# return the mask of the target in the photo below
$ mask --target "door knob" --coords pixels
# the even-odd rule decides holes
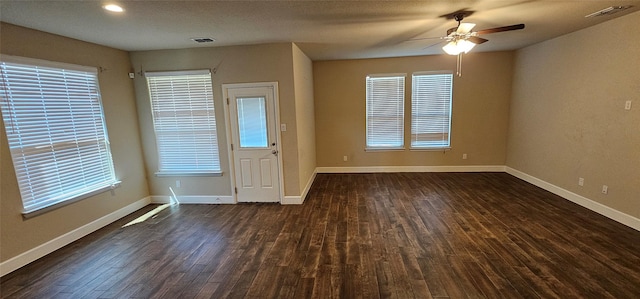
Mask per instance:
[[[277,150],[273,150],[272,153],[272,154],[277,156],[278,152]]]

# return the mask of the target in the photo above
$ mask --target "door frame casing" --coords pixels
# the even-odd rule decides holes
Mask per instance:
[[[283,165],[281,139],[280,121],[279,98],[278,82],[255,82],[251,83],[226,83],[222,84],[223,101],[225,120],[227,148],[229,163],[230,182],[231,186],[231,192],[234,203],[238,203],[238,198],[235,189],[237,187],[236,176],[236,168],[234,156],[235,154],[232,148],[233,141],[231,118],[229,104],[230,106],[229,90],[234,89],[261,88],[268,88],[272,90],[273,94],[274,124],[276,143],[276,149],[278,153],[276,159],[278,168],[279,200],[278,202],[282,204],[284,196],[284,186]]]

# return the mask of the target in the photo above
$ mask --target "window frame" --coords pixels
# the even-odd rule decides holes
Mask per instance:
[[[0,58],[0,85],[5,94],[0,103],[9,148],[20,191],[24,217],[29,218],[118,187],[121,182],[117,179],[110,146],[101,95],[97,68],[16,56],[4,55]],[[37,97],[32,94],[33,86],[38,88]],[[68,165],[81,166],[72,168]],[[96,166],[99,170],[96,175]]]
[[[220,153],[220,146],[218,137],[213,94],[213,83],[210,70],[205,70],[172,71],[154,72],[145,72],[155,137],[158,168],[155,175],[159,177],[168,176],[222,176]],[[188,167],[175,166],[180,163],[178,156],[185,158],[185,153],[179,149],[186,149],[181,142],[186,140],[179,140],[177,145],[171,142],[164,143],[163,139],[171,134],[162,131],[169,129],[168,124],[161,124],[164,120],[157,117],[161,111],[158,109],[164,109],[169,107],[160,108],[157,104],[158,96],[154,95],[153,78],[159,78],[189,81],[187,84],[206,84],[202,86],[194,87],[195,91],[205,93],[187,99],[188,103],[180,103],[189,107],[204,105],[201,110],[189,110],[191,118],[181,118],[181,124],[187,119],[193,124],[193,128],[179,127],[172,128],[186,130],[190,136],[195,136],[194,132],[196,127],[200,130],[212,132],[202,139],[198,139],[200,143],[195,141],[187,145],[188,148],[194,148],[193,156],[189,156]],[[198,120],[194,125],[193,111],[199,111],[204,120]],[[172,90],[170,98],[163,98],[163,101],[171,101],[175,107],[176,101],[175,95]],[[211,164],[198,162],[200,160],[205,161],[210,160]],[[161,110],[165,112],[174,112],[178,110]],[[211,150],[210,157],[204,149]],[[188,93],[191,93],[191,87],[187,85]],[[208,145],[205,139],[209,139],[212,143]],[[206,78],[208,79],[201,82],[194,82]],[[189,78],[194,78],[193,83]],[[177,83],[171,80],[172,84]]]
[[[448,71],[426,71],[422,72],[416,72],[412,74],[411,114],[410,127],[410,150],[423,150],[425,151],[434,150],[438,151],[451,149],[451,129],[452,117],[453,95],[453,85],[454,77],[452,72]],[[446,133],[442,130],[436,134],[446,135],[446,138],[441,138],[441,144],[427,145],[415,145],[419,141],[417,135],[422,133],[416,131],[416,126],[418,125],[416,117],[416,107],[419,105],[424,105],[425,103],[415,104],[419,99],[415,98],[419,95],[417,91],[420,87],[416,79],[417,77],[434,76],[440,76],[443,75],[447,75],[446,83],[450,83],[444,88],[448,87],[448,98],[444,104],[442,100],[440,103],[436,103],[437,108],[443,107],[441,109],[432,114],[439,114],[442,118],[446,119],[446,124],[442,125],[446,127]],[[432,98],[427,99],[427,101],[441,100],[441,95],[438,95],[436,99]],[[425,123],[424,117],[422,117],[421,124]],[[420,132],[424,132],[424,127]]]
[[[366,76],[366,98],[365,103],[366,107],[365,118],[366,116],[365,131],[365,151],[393,151],[404,150],[405,118],[404,114],[405,106],[406,73],[390,73],[386,74],[370,74]],[[372,131],[378,131],[385,126],[376,126],[372,122],[372,114],[379,114],[380,111],[371,111],[372,104],[380,105],[382,103],[371,103],[374,101],[388,100],[390,98],[378,99],[374,97],[376,92],[372,88],[375,81],[385,79],[400,80],[401,84],[395,87],[395,91],[388,90],[387,93],[392,93],[390,97],[395,97],[395,104],[396,108],[395,113],[386,114],[390,117],[396,117],[395,122],[398,126],[389,131],[397,131],[393,139],[396,144],[382,144],[384,142],[380,140],[373,140],[376,136],[371,134]],[[377,146],[376,143],[382,143]],[[382,124],[382,122],[377,123]]]

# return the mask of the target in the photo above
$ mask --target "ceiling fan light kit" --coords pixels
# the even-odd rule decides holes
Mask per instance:
[[[448,55],[458,55],[462,53],[467,53],[477,44],[481,44],[489,40],[477,36],[482,34],[486,34],[523,29],[525,25],[521,24],[499,27],[481,30],[476,32],[472,31],[476,24],[472,23],[461,23],[465,15],[463,14],[455,14],[454,19],[458,22],[458,26],[447,30],[447,36],[442,37],[449,42],[442,48]]]
[[[475,43],[472,42],[468,40],[462,39],[458,39],[460,40],[451,41],[444,46],[443,49],[447,54],[452,55],[458,55],[462,53],[468,53],[474,46],[475,48]]]
[[[521,24],[486,29],[478,31],[472,31],[476,24],[472,23],[461,23],[465,16],[465,13],[457,13],[452,16],[458,22],[458,26],[447,30],[447,35],[441,38],[448,41],[446,45],[442,49],[449,55],[458,55],[457,64],[457,69],[456,74],[461,77],[461,72],[462,54],[468,53],[472,49],[478,44],[481,44],[489,40],[480,37],[477,35],[524,29],[525,25]]]

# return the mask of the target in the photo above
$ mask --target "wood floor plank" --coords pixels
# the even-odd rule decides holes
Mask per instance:
[[[128,226],[124,224],[156,208],[148,206],[0,279],[0,298],[368,298],[640,298],[640,232],[592,212],[505,173],[372,173],[368,174],[318,174],[303,205],[295,206],[272,204],[205,205],[173,205],[144,222]]]

